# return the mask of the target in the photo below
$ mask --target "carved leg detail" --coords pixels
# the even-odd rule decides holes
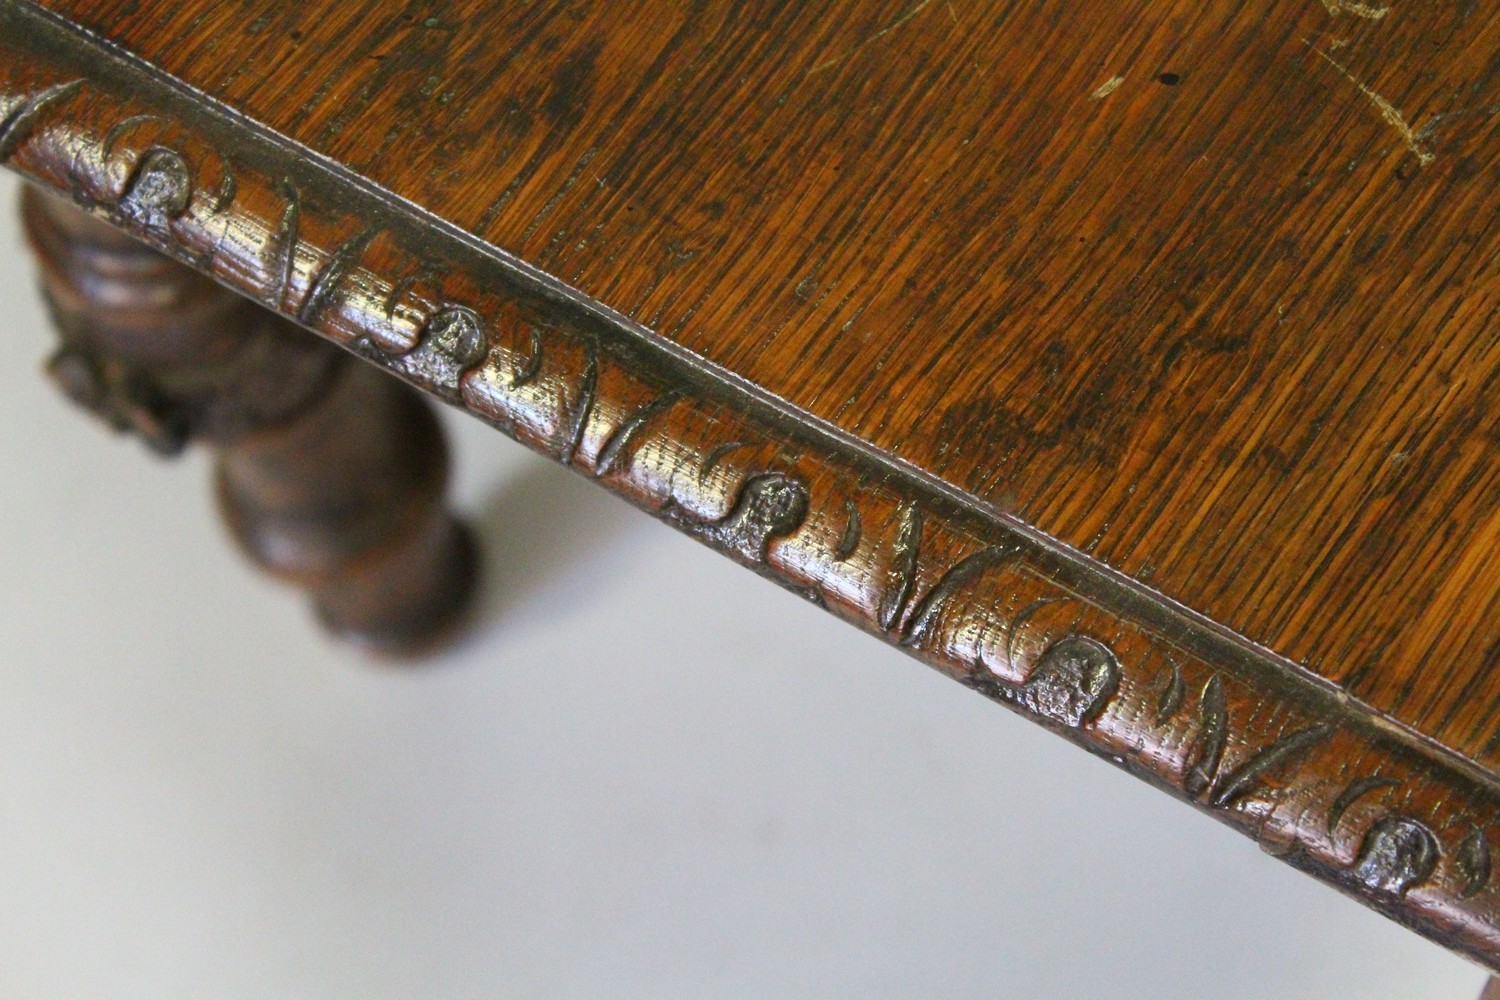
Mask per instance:
[[[448,453],[435,413],[414,390],[49,194],[28,188],[22,203],[27,234],[42,265],[43,287],[63,343],[48,369],[65,393],[119,430],[136,432],[157,452],[173,454],[194,438],[217,448],[220,503],[236,541],[263,567],[310,590],[323,623],[339,634],[391,654],[417,653],[444,637],[463,609],[476,581],[476,551],[467,530],[444,509]]]

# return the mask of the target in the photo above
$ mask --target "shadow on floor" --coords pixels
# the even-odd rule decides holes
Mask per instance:
[[[472,519],[485,557],[481,590],[475,612],[475,632],[486,636],[524,620],[582,615],[594,597],[620,584],[635,562],[650,526],[647,516],[572,472],[535,460],[492,492]]]

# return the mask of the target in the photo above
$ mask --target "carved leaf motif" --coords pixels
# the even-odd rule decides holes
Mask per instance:
[[[1454,856],[1454,863],[1464,881],[1459,893],[1462,898],[1471,898],[1483,890],[1490,881],[1492,861],[1490,848],[1487,839],[1481,831],[1476,830],[1461,843]]]
[[[185,214],[191,200],[193,183],[189,168],[180,154],[164,148],[152,148],[145,153],[132,174],[117,208],[118,214],[127,222],[140,229],[160,231],[167,230],[169,223]]]
[[[1352,872],[1360,883],[1371,891],[1402,898],[1413,888],[1427,881],[1434,872],[1440,857],[1440,850],[1435,836],[1425,825],[1413,819],[1399,815],[1387,817],[1377,822],[1367,833]]]
[[[1199,716],[1199,733],[1194,749],[1189,756],[1184,781],[1184,789],[1190,797],[1197,798],[1206,792],[1215,782],[1225,746],[1228,721],[1225,694],[1221,678],[1216,672],[1207,682],[1201,696]]]
[[[597,477],[607,476],[617,471],[637,438],[653,418],[671,408],[681,397],[681,393],[669,390],[644,406],[619,426],[601,449],[595,471]]]
[[[574,405],[567,436],[559,458],[563,465],[571,465],[579,447],[581,446],[596,399],[599,368],[598,345],[590,338],[585,338],[584,343],[585,356],[583,369],[579,380],[578,397]]]
[[[733,440],[713,447],[704,458],[698,470],[698,478],[700,482],[705,480],[720,464],[728,455],[737,450],[751,446],[753,442],[742,440]]]
[[[1095,721],[1118,691],[1120,678],[1120,665],[1111,650],[1098,640],[1083,636],[1069,636],[1050,646],[1042,655],[1027,681],[1019,686],[1000,682],[992,688],[995,696],[1061,726],[1079,728]]]
[[[519,389],[533,381],[541,371],[544,355],[544,348],[541,331],[536,326],[528,326],[529,356],[522,362],[518,362],[510,384],[511,389]]]
[[[52,107],[66,100],[80,90],[85,85],[81,79],[49,87],[20,100],[0,121],[0,164],[8,161],[31,134],[45,113]]]
[[[366,229],[356,234],[340,245],[321,267],[298,313],[298,320],[305,325],[313,325],[325,310],[336,300],[341,283],[353,269],[378,234],[378,230]]]
[[[295,267],[296,251],[300,236],[301,216],[301,191],[291,178],[284,178],[279,186],[286,203],[276,229],[271,235],[264,249],[264,265],[269,279],[266,283],[266,303],[273,311],[282,312],[291,285]]]
[[[1158,721],[1166,721],[1176,714],[1181,707],[1185,698],[1186,691],[1181,667],[1173,660],[1170,664],[1171,670],[1169,678],[1162,691],[1157,704],[1157,713]]]
[[[1350,807],[1361,798],[1380,789],[1399,785],[1399,780],[1388,776],[1367,776],[1350,783],[1336,799],[1330,809],[1327,820],[1326,829],[1331,835],[1335,831],[1340,821]]]
[[[834,561],[842,562],[852,557],[857,550],[862,536],[862,518],[859,510],[854,501],[846,498],[844,502],[845,514],[845,528],[840,541],[834,553]]]
[[[400,367],[435,390],[456,397],[463,374],[484,360],[488,351],[488,343],[480,318],[473,310],[459,306],[447,306],[436,313],[427,323],[418,346],[399,360]]]
[[[1008,558],[1012,558],[1019,554],[1019,548],[1015,546],[997,547],[993,546],[967,556],[953,567],[917,602],[903,631],[901,642],[903,646],[921,645],[933,632],[945,608],[956,594],[991,567]]]
[[[747,482],[741,491],[735,507],[724,520],[699,531],[704,536],[740,553],[742,557],[754,562],[765,562],[771,539],[789,536],[801,526],[807,515],[810,503],[808,489],[804,483],[782,473],[768,473],[753,478]]]
[[[904,614],[914,589],[920,551],[922,528],[922,512],[915,503],[909,502],[901,506],[898,516],[899,520],[891,567],[888,573],[888,580],[878,619],[881,628],[888,631],[895,627]]]
[[[1216,807],[1229,807],[1250,792],[1262,778],[1303,756],[1332,733],[1332,727],[1325,724],[1317,724],[1286,736],[1260,751],[1217,784],[1211,796],[1211,804]]]

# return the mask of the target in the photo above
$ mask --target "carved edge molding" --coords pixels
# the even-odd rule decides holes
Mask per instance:
[[[845,619],[1255,838],[1265,850],[1337,886],[1413,929],[1500,970],[1500,889],[1491,854],[1500,834],[1500,793],[1492,780],[1298,672],[1225,637],[1014,523],[967,508],[911,474],[792,421],[749,393],[691,364],[498,253],[471,243],[284,145],[124,56],[17,0],[0,0],[0,161],[153,245],[616,491],[641,507]]]

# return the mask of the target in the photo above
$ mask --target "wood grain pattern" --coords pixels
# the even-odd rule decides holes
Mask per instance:
[[[1054,0],[1007,4],[650,4],[650,19],[630,5],[433,3],[429,14],[379,4],[50,0],[45,4],[253,119],[230,114],[18,0],[0,0],[0,148],[12,165],[186,261],[482,418],[860,626],[1255,837],[1267,849],[1490,966],[1500,966],[1500,899],[1489,860],[1500,823],[1500,688],[1488,680],[1500,643],[1493,379],[1500,366],[1495,248],[1497,15],[1472,4],[1401,5],[1379,20],[1310,0],[1265,10],[1227,1],[1148,0],[1083,9]],[[157,155],[151,186],[176,214],[127,211],[132,180]]]
[[[1392,3],[1379,19],[1319,0],[1257,6],[1229,0],[959,2],[494,4],[453,0],[412,8],[369,1],[46,0],[45,6],[93,28],[195,86],[788,401],[996,506],[1320,674],[1367,703],[1489,766],[1500,764],[1500,715],[1488,681],[1500,659],[1500,595],[1491,566],[1500,536],[1495,377],[1500,368],[1497,184],[1500,12],[1475,3]]]

